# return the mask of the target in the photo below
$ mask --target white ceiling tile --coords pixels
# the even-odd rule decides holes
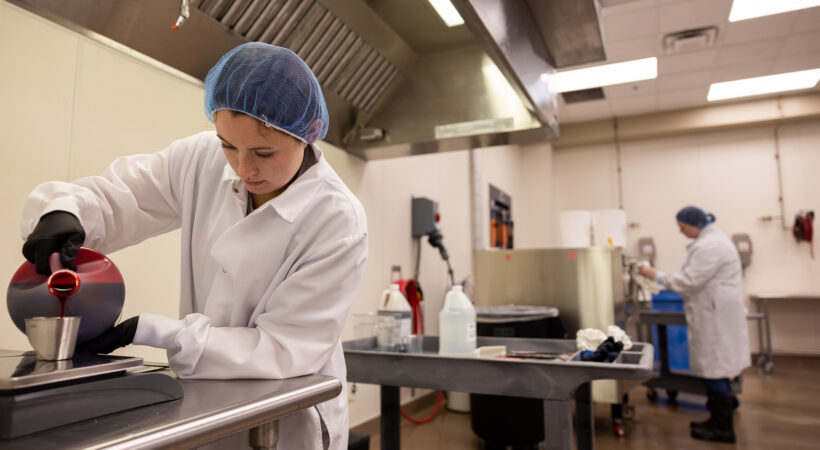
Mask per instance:
[[[572,120],[571,115],[567,108],[567,105],[563,101],[562,96],[558,95],[559,100],[558,113],[559,121],[562,123],[567,123]]]
[[[704,50],[693,52],[660,56],[658,64],[658,72],[662,75],[673,73],[709,68],[713,66],[717,54],[717,50],[712,49],[710,50]]]
[[[722,46],[719,50],[715,62],[715,66],[724,66],[763,60],[772,59],[776,56],[781,46],[781,40],[775,39],[773,40],[759,41],[743,44],[728,46]]]
[[[772,65],[770,73],[782,73],[819,68],[820,68],[820,51],[812,53],[809,53],[781,58],[776,59]]]
[[[815,7],[800,11],[799,12],[799,16],[793,27],[792,32],[798,33],[808,31],[820,29],[820,7]]]
[[[820,31],[794,34],[793,34],[783,39],[779,55],[777,56],[785,56],[805,53],[820,52]]]
[[[559,114],[559,126],[562,124],[567,124],[571,123],[576,122],[568,112],[564,112]]]
[[[609,16],[604,18],[603,28],[606,41],[614,41],[626,39],[630,39],[638,37],[657,34],[657,10],[654,8],[648,8],[626,13]]]
[[[707,101],[706,97],[708,92],[708,85],[701,87],[668,92],[661,92],[658,96],[658,109],[663,110],[681,109],[699,106],[706,105]]]
[[[655,111],[657,107],[657,95],[642,95],[644,96],[627,97],[610,99],[609,101],[611,110],[614,115],[621,117]]]
[[[653,56],[659,57],[659,77],[654,80],[603,87],[606,99],[567,105],[560,101],[559,114],[562,123],[579,122],[604,118],[614,115],[622,116],[646,113],[651,111],[682,109],[708,105],[706,97],[710,83],[820,67],[820,7],[728,24],[728,16],[732,0],[601,0],[607,62],[611,63]],[[718,40],[712,47],[696,51],[687,51],[665,55],[661,46],[663,34],[710,25],[718,26]],[[810,92],[820,92],[819,85]]]
[[[702,27],[719,25],[727,21],[731,4],[731,0],[692,0],[692,1],[672,3],[660,6],[659,11],[659,28],[661,33],[667,33]]]
[[[662,77],[658,78],[658,92],[663,93],[670,91],[706,86],[711,83],[712,75],[712,69],[706,69],[704,70],[698,70],[666,75]]]
[[[567,105],[567,110],[572,118],[573,121],[585,121],[598,119],[606,117],[611,117],[612,114],[607,100],[606,99],[583,102]]]
[[[794,13],[785,13],[737,22],[726,24],[721,31],[723,36],[718,39],[724,44],[736,44],[768,39],[784,36],[790,32],[794,23],[797,19],[798,15]]]
[[[608,62],[615,62],[632,60],[654,56],[658,56],[660,51],[660,45],[656,34],[639,38],[605,43],[605,49]]]
[[[641,81],[621,84],[603,87],[606,98],[614,98],[630,96],[645,95],[654,94],[657,90],[657,80],[655,79]]]
[[[770,70],[774,61],[771,61],[767,63],[755,62],[756,63],[737,64],[728,66],[714,68],[712,82],[722,82],[756,77],[771,74]]]
[[[658,5],[658,0],[601,0],[600,2],[602,15],[605,17],[612,15],[616,15],[641,9],[654,8]]]

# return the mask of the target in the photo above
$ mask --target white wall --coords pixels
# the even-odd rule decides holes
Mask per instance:
[[[481,249],[490,248],[489,227],[489,188],[490,184],[510,195],[512,203],[511,207],[514,226],[513,232],[515,248],[542,248],[550,245],[555,216],[552,195],[552,149],[548,142],[523,146],[500,146],[473,150],[477,169],[474,176],[478,179],[480,208],[478,220],[481,233]]]
[[[807,243],[797,244],[788,230],[783,230],[778,223],[762,223],[758,217],[779,214],[774,125],[621,143],[624,206],[629,222],[637,222],[641,227],[629,230],[629,252],[635,255],[637,238],[652,235],[657,247],[657,265],[663,270],[676,270],[682,263],[687,239],[677,232],[674,216],[681,207],[693,203],[717,215],[717,225],[728,234],[748,233],[753,241],[754,254],[744,276],[745,293],[776,292],[820,294],[820,262],[810,257]],[[556,210],[617,208],[617,181],[615,147],[610,144],[554,150],[554,161]],[[782,168],[787,225],[791,225],[798,209],[812,209],[820,213],[820,183],[815,173],[820,166],[820,121],[781,125],[779,142],[782,155]],[[790,302],[772,307],[773,348],[778,352],[820,354],[820,304]],[[750,332],[755,349],[757,328],[750,324]]]

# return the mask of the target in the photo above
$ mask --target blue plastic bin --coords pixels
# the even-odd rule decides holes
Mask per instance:
[[[690,370],[688,342],[688,334],[686,326],[673,325],[667,325],[667,336],[669,363],[670,370]],[[673,291],[664,290],[652,296],[652,310],[659,311],[684,311],[683,298],[677,293]],[[657,325],[653,325],[652,334],[653,344],[655,348],[655,353],[654,357],[655,361],[659,361],[659,356],[657,332]]]

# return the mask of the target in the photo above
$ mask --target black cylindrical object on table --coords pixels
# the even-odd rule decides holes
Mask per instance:
[[[543,401],[539,399],[479,394],[470,394],[471,423],[474,433],[484,441],[486,449],[504,448],[509,445],[518,448],[537,448],[538,443],[545,440],[543,408]],[[509,305],[494,307],[477,307],[477,336],[528,338],[563,339],[565,334],[557,308],[540,306],[520,306]]]

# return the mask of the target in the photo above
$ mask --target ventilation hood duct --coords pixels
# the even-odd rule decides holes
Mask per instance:
[[[465,25],[448,29],[426,1],[366,0],[189,0],[190,16],[176,32],[171,29],[180,11],[180,0],[7,0],[91,37],[102,35],[200,80],[223,53],[244,42],[261,41],[291,48],[304,59],[318,77],[327,100],[331,123],[326,141],[362,158],[373,159],[497,145],[552,140],[558,137],[557,97],[549,88],[549,74],[558,68],[605,60],[597,0],[451,0],[465,21]]]

